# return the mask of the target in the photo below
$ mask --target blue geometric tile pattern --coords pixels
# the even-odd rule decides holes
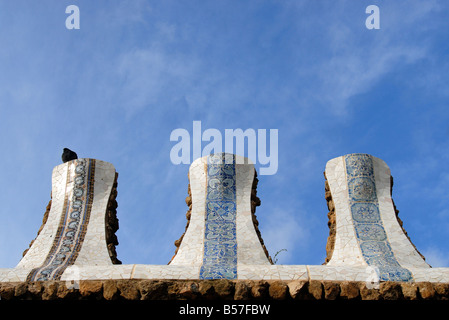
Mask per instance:
[[[87,229],[91,211],[94,192],[95,164],[95,159],[78,159],[74,161],[75,169],[75,178],[70,182],[70,170],[67,171],[67,185],[73,184],[73,189],[71,197],[67,194],[65,195],[63,211],[56,235],[49,253],[41,266],[33,269],[27,276],[27,281],[32,281],[59,280],[66,268],[74,263],[81,249]]]
[[[378,268],[380,281],[412,281],[412,273],[407,269],[401,267],[394,255],[389,242],[380,216],[375,184],[375,180],[372,156],[365,154],[351,154],[345,156],[346,169],[348,184],[348,188],[350,207],[357,239],[359,245],[364,259],[368,265]]]
[[[206,203],[205,229],[203,262],[200,272],[200,279],[237,279],[237,251],[236,228],[236,188],[235,165],[235,156],[230,154],[220,153],[208,156],[207,161],[207,180]]]

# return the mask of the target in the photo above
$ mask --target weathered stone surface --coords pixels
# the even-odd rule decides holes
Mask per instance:
[[[355,299],[359,297],[359,283],[355,282],[344,281],[340,283],[340,297],[344,299],[349,299],[347,300]]]
[[[137,285],[138,288],[141,295],[141,300],[153,300],[166,299],[168,295],[167,290],[169,283],[168,281],[156,280],[140,280]]]
[[[341,292],[339,284],[334,282],[326,281],[324,282],[323,283],[324,295],[324,299],[329,300],[334,300],[338,298]]]
[[[360,292],[360,296],[362,300],[379,300],[380,298],[380,291],[378,287],[375,287],[370,284],[369,288],[366,283],[361,283],[360,286],[359,290]]]
[[[13,283],[2,283],[0,287],[0,295],[1,299],[9,300],[14,298],[15,294],[15,284]]]
[[[418,291],[421,297],[421,298],[426,300],[434,298],[435,294],[435,291],[431,283],[428,282],[418,283]]]
[[[269,295],[272,299],[279,300],[284,300],[287,298],[288,294],[288,287],[286,283],[282,281],[274,281],[269,284]]]
[[[445,283],[434,283],[433,286],[435,290],[436,296],[439,300],[448,300],[449,298],[449,284]]]
[[[404,299],[409,300],[414,300],[418,299],[418,288],[416,284],[414,283],[402,283],[401,285],[402,293],[404,297]]]
[[[329,234],[326,245],[326,251],[327,255],[324,263],[327,264],[332,257],[336,239],[336,218],[335,207],[327,178],[324,171],[325,185],[325,197],[329,211],[327,215],[328,216],[328,220]]]
[[[294,299],[303,299],[308,293],[308,282],[304,280],[295,280],[287,283],[290,296]]]
[[[106,232],[106,243],[109,255],[113,264],[121,264],[121,261],[117,257],[116,247],[119,243],[117,237],[115,233],[119,228],[119,221],[117,217],[117,209],[118,205],[116,200],[118,192],[117,190],[118,182],[118,174],[116,171],[115,177],[110,196],[108,202],[105,222]]]
[[[80,299],[81,297],[79,292],[79,288],[76,283],[68,283],[64,281],[60,281],[58,286],[57,293],[56,295],[58,299]],[[42,282],[34,282],[37,284],[44,283]]]
[[[120,294],[121,297],[127,300],[140,300],[140,293],[136,285],[136,281],[134,280],[118,280],[117,283],[117,289],[119,290]]]
[[[449,300],[449,283],[424,283],[382,282],[377,288],[364,282],[303,280],[285,281],[220,280],[135,280],[87,280],[78,282],[74,284],[66,281],[24,282],[0,283],[0,298],[6,300],[61,300],[65,299],[122,300],[192,300],[196,299],[219,300],[227,299],[242,300],[255,300],[259,299],[272,300],[348,300],[352,299],[361,300]]]
[[[27,285],[27,295],[29,299],[35,299],[39,298],[40,299],[42,292],[43,289],[42,282],[37,281],[35,282],[30,282],[26,283]]]
[[[396,282],[385,282],[380,284],[380,293],[382,297],[382,299],[387,300],[399,300],[402,296],[402,291],[401,284]]]
[[[251,202],[251,207],[252,219],[255,230],[258,237],[261,245],[268,260],[273,264],[273,260],[269,254],[267,249],[264,243],[261,233],[259,229],[259,223],[255,214],[256,212],[256,207],[260,206],[261,205],[261,201],[259,197],[257,195],[257,188],[258,182],[257,173],[255,169],[254,171],[254,176],[251,193],[251,198],[250,204]]]
[[[107,280],[103,282],[103,295],[104,299],[109,300],[114,300],[118,299],[119,295],[119,292],[117,286],[117,282],[113,280]]]
[[[213,280],[214,282],[214,289],[219,298],[224,299],[232,299],[232,298],[234,294],[234,284],[232,281],[221,279],[223,280]]]
[[[19,283],[16,287],[15,285],[14,296],[17,297],[25,297],[28,291],[28,283],[24,282],[25,283]]]
[[[43,286],[42,299],[43,300],[53,300],[57,297],[58,289],[59,282],[54,280],[50,281],[46,281]]]
[[[167,294],[169,299],[184,300],[191,300],[195,299],[200,296],[199,285],[196,281],[171,281],[166,289]]]
[[[82,297],[89,298],[100,298],[102,295],[103,283],[100,281],[81,281],[79,284],[79,292]]]
[[[308,291],[310,295],[313,299],[320,300],[322,299],[323,294],[323,290],[321,281],[313,280],[312,279],[309,283],[308,287]]]
[[[268,298],[268,283],[265,281],[253,281],[251,284],[251,293],[253,298],[257,299],[261,299]]]
[[[234,286],[235,287],[234,300],[249,300],[251,297],[251,287],[247,285],[249,284],[247,282],[237,281]]]
[[[217,280],[205,280],[200,282],[199,287],[199,292],[202,297],[206,299],[232,299],[234,294],[234,284],[231,280],[219,279]]]
[[[201,282],[199,286],[199,291],[202,296],[207,299],[213,299],[215,295],[215,290],[213,286],[213,282],[211,280],[208,280]]]
[[[197,298],[197,297],[199,294],[199,284],[195,282],[189,282],[181,284],[179,292],[179,296],[184,299],[188,299],[191,300]]]

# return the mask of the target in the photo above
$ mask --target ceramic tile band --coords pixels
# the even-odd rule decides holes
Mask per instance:
[[[95,159],[79,159],[74,161],[74,169],[75,175],[72,181],[70,178],[71,170],[67,170],[67,175],[66,191],[72,183],[73,189],[71,199],[68,198],[70,194],[66,193],[64,202],[63,211],[57,232],[50,251],[45,261],[41,267],[35,268],[28,274],[27,281],[42,281],[54,279],[58,280],[66,268],[74,263],[77,257],[82,245],[89,221],[94,192],[95,163]]]
[[[206,204],[205,229],[203,264],[200,270],[200,279],[237,279],[237,250],[236,227],[236,187],[235,164],[235,156],[230,154],[220,153],[208,156],[207,161],[207,181]]]
[[[344,156],[347,177],[349,201],[356,237],[364,259],[369,266],[376,267],[379,273],[379,277],[381,281],[412,281],[412,275],[408,269],[401,267],[394,255],[387,237],[379,211],[379,207],[376,189],[374,174],[373,160],[371,156],[366,154],[352,154]]]

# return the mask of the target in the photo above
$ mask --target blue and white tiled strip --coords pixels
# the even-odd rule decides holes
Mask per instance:
[[[208,156],[207,161],[207,179],[206,202],[205,229],[204,244],[203,263],[200,270],[200,279],[237,279],[237,250],[236,227],[236,187],[235,156],[230,154],[221,153]]]
[[[380,216],[372,157],[366,154],[351,154],[345,156],[346,171],[348,187],[349,201],[353,223],[358,243],[364,259],[368,265],[378,269],[380,281],[413,281],[411,272],[407,269],[402,267],[397,260],[392,250]]]
[[[43,264],[39,267],[32,269],[27,277],[27,281],[32,281],[59,280],[67,267],[74,264],[81,249],[87,229],[90,217],[94,193],[95,159],[78,159],[73,161],[74,171],[75,175],[73,180],[70,179],[71,173],[70,167],[67,169],[66,190],[71,186],[73,190],[69,199],[70,194],[66,192],[65,195],[63,210],[56,235],[51,248]]]

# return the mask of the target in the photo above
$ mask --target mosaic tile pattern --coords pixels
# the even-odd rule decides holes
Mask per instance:
[[[66,267],[73,264],[77,257],[82,245],[89,221],[92,206],[95,171],[95,159],[79,159],[74,161],[75,170],[75,177],[70,177],[70,170],[67,170],[67,187],[73,185],[73,189],[71,195],[67,192],[64,201],[63,214],[60,220],[58,229],[50,251],[42,266],[34,269],[30,272],[27,278],[28,281],[41,281],[60,278]]]
[[[183,266],[190,270],[194,267],[198,267],[196,278],[200,278],[200,271],[205,272],[209,265],[209,277],[218,278],[229,277],[234,278],[238,274],[239,266],[248,265],[271,265],[264,251],[255,229],[251,211],[251,196],[255,173],[254,165],[246,158],[229,154],[220,154],[215,156],[215,161],[208,156],[195,160],[189,168],[189,176],[192,204],[190,222],[177,252],[170,263],[171,266]],[[207,232],[209,240],[219,234],[222,240],[223,247],[218,247],[211,242],[214,249],[209,252],[209,245],[206,236],[206,223],[208,227]],[[232,273],[227,273],[220,269],[222,265],[219,261],[223,262],[229,258],[227,267],[231,266]],[[233,247],[227,249],[227,254],[224,249],[230,242],[230,238],[236,245],[236,255]],[[212,176],[218,174],[217,167],[222,171],[218,180]],[[218,228],[213,224],[221,224],[222,222],[227,224]],[[220,168],[220,160],[224,166]],[[216,183],[221,179],[224,183]],[[204,255],[210,252],[210,256]],[[237,262],[237,269],[234,268]],[[203,273],[203,277],[207,274]]]
[[[235,279],[237,276],[237,250],[236,227],[236,189],[235,156],[223,153],[210,155],[207,160],[207,182],[206,205],[204,248],[203,264],[200,271],[200,279]]]
[[[113,265],[109,255],[106,240],[106,222],[105,218],[116,174],[114,166],[110,163],[99,160],[83,158],[61,164],[54,168],[52,174],[52,200],[47,220],[23,258],[19,262],[11,276],[17,277],[25,275],[24,280],[44,280],[59,279],[66,271],[68,266],[76,265],[103,266]]]
[[[391,173],[389,168],[383,160],[366,154],[352,154],[331,159],[326,165],[325,173],[332,197],[333,207],[335,211],[335,238],[331,239],[333,243],[332,255],[326,266],[334,266],[351,267],[366,266],[373,269],[368,263],[378,263],[383,262],[385,267],[398,264],[403,268],[411,272],[413,277],[415,277],[412,269],[420,268],[429,269],[430,267],[412,244],[398,221],[391,196]],[[389,259],[385,261],[367,256],[369,251],[392,252],[394,260]],[[360,242],[366,242],[361,247]],[[382,229],[378,223],[381,222]]]
[[[251,217],[250,198],[255,166],[245,164],[236,156],[231,156],[228,161],[219,165],[224,155],[197,159],[190,167],[189,172],[192,195],[192,217],[179,250],[170,265],[112,265],[106,248],[104,216],[116,171],[111,164],[98,160],[83,159],[54,167],[52,178],[52,205],[47,222],[41,232],[16,268],[0,270],[0,282],[24,281],[31,278],[43,280],[58,278],[63,281],[98,279],[189,279],[224,278],[244,280],[314,280],[379,282],[389,280],[410,281],[449,282],[449,268],[430,268],[414,249],[398,224],[393,207],[390,192],[390,172],[383,160],[367,155],[355,154],[332,159],[325,167],[336,212],[336,242],[332,258],[327,265],[271,265],[267,259],[257,237]],[[64,234],[77,224],[72,221],[71,214],[80,208],[79,221],[90,227],[84,233],[79,226],[72,238],[79,246],[62,249]],[[90,217],[82,216],[86,211],[91,202]],[[85,170],[75,168],[81,162],[85,162]],[[71,253],[78,258],[66,264]],[[230,224],[223,227],[215,225],[220,221]],[[60,259],[59,253],[67,254],[64,260]],[[90,189],[91,199],[85,197]],[[80,185],[84,195],[77,189]],[[56,269],[48,268],[56,265]]]
[[[369,266],[377,267],[381,281],[412,281],[412,276],[411,272],[399,264],[392,250],[379,213],[379,205],[377,200],[376,187],[374,173],[373,161],[370,155],[362,154],[353,154],[345,156],[349,201],[356,237],[362,253],[363,257]]]

